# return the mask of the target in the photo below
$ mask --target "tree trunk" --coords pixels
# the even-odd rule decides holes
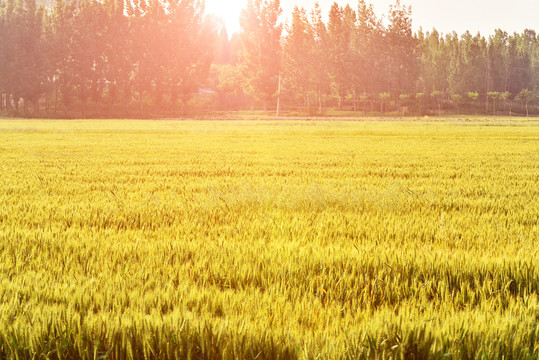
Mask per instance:
[[[81,100],[81,116],[84,120],[86,117],[86,100]]]
[[[141,90],[139,90],[139,113],[142,118],[143,116],[143,91]]]
[[[58,86],[55,86],[55,93],[54,106],[54,110],[55,114],[57,113],[58,97]]]
[[[509,109],[510,119],[512,119],[512,103],[509,103]]]
[[[365,116],[367,114],[367,110],[366,105],[367,97],[365,92],[364,90],[363,99],[363,107]]]
[[[129,109],[129,103],[128,99],[129,99],[131,94],[130,94],[128,90],[124,89],[123,92],[122,100],[121,100],[124,113],[124,117],[128,117]]]
[[[279,117],[280,115],[281,97],[280,95],[281,91],[281,84],[282,78],[280,74],[279,73],[278,86],[277,101],[276,112],[276,116]]]
[[[486,112],[488,116],[489,108],[489,98],[488,94],[490,89],[490,63],[488,57],[488,52],[487,55],[487,63],[486,90]]]

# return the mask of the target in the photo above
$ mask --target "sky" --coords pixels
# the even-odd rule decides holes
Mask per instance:
[[[460,35],[469,29],[473,35],[479,31],[486,36],[493,34],[495,29],[500,28],[510,33],[521,32],[526,28],[533,29],[539,32],[539,0],[400,0],[403,4],[412,6],[413,16],[412,14],[414,32],[422,27],[424,31],[430,31],[434,27],[440,32],[445,34],[455,31]],[[206,0],[206,12],[215,14],[223,18],[227,24],[228,32],[231,33],[239,31],[239,15],[247,0]],[[288,19],[295,5],[311,10],[316,1],[310,0],[281,0],[281,5],[283,9],[283,19]],[[367,0],[367,3],[372,3],[376,12],[379,17],[387,13],[390,4],[394,4],[395,0]],[[323,15],[327,17],[330,8],[335,0],[319,0]],[[357,8],[357,0],[337,0],[336,2],[342,5],[349,3],[353,8]]]

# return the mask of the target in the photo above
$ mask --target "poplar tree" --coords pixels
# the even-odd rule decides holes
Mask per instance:
[[[170,97],[173,111],[177,100],[181,100],[184,108],[191,95],[197,93],[201,84],[205,81],[208,76],[214,56],[214,51],[218,30],[218,24],[211,18],[204,18],[204,8],[201,1],[193,1],[177,0],[169,6],[169,22],[164,28],[165,40],[163,44],[163,52],[162,65],[164,73],[164,84]]]
[[[388,65],[388,70],[387,89],[390,90],[394,89],[403,93],[411,92],[415,87],[418,76],[419,68],[418,60],[416,56],[417,48],[417,40],[413,37],[412,28],[412,11],[411,7],[401,4],[400,0],[396,0],[395,4],[390,6],[389,15],[389,23],[386,35],[387,43],[386,54]]]
[[[77,60],[75,53],[73,51],[74,46],[73,41],[74,23],[76,6],[74,2],[68,3],[61,1],[57,1],[54,6],[51,12],[51,26],[50,37],[48,43],[50,54],[53,54],[52,59],[54,70],[51,75],[53,87],[53,100],[55,112],[62,107],[65,114],[73,103],[75,83],[73,71],[73,67]]]
[[[216,20],[219,28],[218,30],[218,34],[215,45],[214,54],[214,59],[213,63],[217,65],[224,65],[232,63],[232,56],[230,47],[230,43],[227,29],[225,24],[222,19]]]
[[[282,12],[279,0],[248,0],[246,8],[242,12],[240,17],[242,49],[240,59],[242,71],[246,84],[247,92],[263,102],[266,111],[277,92],[281,67],[281,41],[282,26],[278,20]]]
[[[291,24],[287,26],[287,36],[284,43],[283,56],[283,72],[287,84],[287,88],[291,91],[294,98],[303,98],[308,106],[310,106],[308,92],[314,88],[313,82],[314,76],[315,42],[313,28],[309,21],[305,9],[301,9],[296,6],[292,14]]]
[[[327,70],[329,66],[329,59],[326,55],[329,50],[329,42],[327,29],[325,24],[322,19],[321,10],[318,3],[315,3],[314,9],[311,13],[311,19],[314,41],[313,73],[314,81],[314,90],[317,95],[318,101],[318,112],[320,115],[323,111],[323,99],[330,91],[330,84],[329,75]]]
[[[2,30],[2,45],[0,57],[1,68],[0,75],[0,93],[5,93],[2,100],[8,108],[13,103],[15,111],[19,112],[19,102],[23,101],[25,114],[29,104],[33,104],[36,111],[38,110],[38,103],[39,97],[46,89],[46,70],[44,58],[44,42],[43,23],[45,12],[43,6],[38,7],[35,0],[9,0],[1,5],[3,5],[0,11],[0,26]]]
[[[366,0],[359,0],[358,5],[358,14],[356,44],[355,45],[358,50],[358,62],[355,68],[356,69],[358,82],[364,95],[363,98],[366,102],[366,94],[378,90],[382,90],[378,86],[380,82],[380,77],[381,73],[380,68],[381,62],[380,51],[383,34],[383,26],[376,16],[372,4],[367,5]],[[364,109],[366,105],[364,102]]]
[[[429,94],[435,91],[442,91],[448,88],[448,79],[449,57],[446,50],[446,46],[444,38],[440,35],[436,29],[433,29],[432,32],[427,32],[422,43],[420,46],[421,59],[420,82],[423,92]]]
[[[132,97],[133,85],[131,77],[134,63],[133,54],[134,39],[133,38],[133,27],[131,26],[130,15],[134,12],[128,1],[124,5],[124,0],[109,0],[104,3],[108,25],[105,30],[104,55],[105,60],[104,64],[104,76],[106,80],[106,85],[104,91],[105,100],[108,106],[108,111],[114,113],[116,103],[120,103],[124,116],[127,116],[129,112],[129,104]],[[127,12],[127,16],[123,15]]]
[[[354,82],[354,66],[356,58],[354,53],[353,40],[357,18],[354,12],[349,5],[343,8],[336,3],[334,3],[331,8],[329,15],[328,28],[328,33],[329,51],[328,56],[330,61],[328,69],[333,91],[338,97],[338,108],[342,110],[345,97],[352,87]]]

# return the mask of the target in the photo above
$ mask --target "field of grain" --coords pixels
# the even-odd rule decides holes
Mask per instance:
[[[532,122],[383,122],[239,121],[235,122],[137,121],[54,121],[0,120],[0,358],[15,359],[384,359],[539,359],[539,126]]]

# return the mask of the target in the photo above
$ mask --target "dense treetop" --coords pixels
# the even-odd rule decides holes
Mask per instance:
[[[227,110],[274,107],[278,97],[289,111],[320,113],[331,107],[344,110],[422,115],[452,112],[510,113],[528,114],[538,110],[535,104],[539,87],[539,36],[532,30],[512,34],[499,30],[487,37],[477,34],[440,34],[436,30],[412,32],[412,9],[396,0],[383,21],[375,15],[372,5],[363,0],[359,0],[356,7],[333,4],[326,22],[318,5],[310,12],[297,7],[288,21],[283,23],[279,0],[249,0],[241,16],[242,32],[229,37],[221,20],[205,14],[202,0],[87,0],[71,1],[59,0],[48,7],[33,0],[0,0],[0,111],[4,113],[52,116],[150,116],[175,115],[219,109]]]

